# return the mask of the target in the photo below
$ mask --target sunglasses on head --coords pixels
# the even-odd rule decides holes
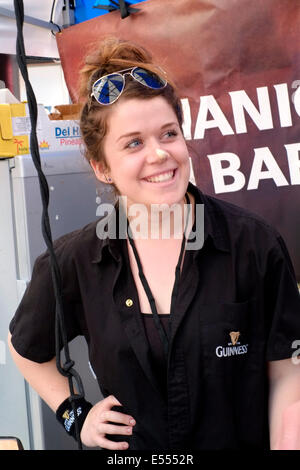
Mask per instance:
[[[162,89],[166,87],[168,81],[154,73],[140,67],[132,67],[127,69],[122,70],[100,77],[92,86],[92,91],[91,96],[94,96],[98,103],[105,105],[109,105],[115,102],[121,95],[125,87],[125,79],[126,75],[130,75],[134,80],[147,87],[153,89]]]

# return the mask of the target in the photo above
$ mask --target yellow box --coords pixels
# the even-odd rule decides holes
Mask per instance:
[[[29,135],[28,122],[29,118],[26,114],[26,110],[25,103],[13,103],[11,104],[0,104],[0,158],[6,158],[21,154],[29,154]]]
[[[79,104],[57,105],[55,113],[48,115],[43,104],[38,104],[37,109],[38,113],[36,127],[36,133],[39,150],[44,154],[51,152],[74,150],[80,151],[82,144],[78,119],[81,107]],[[0,89],[0,158],[5,158],[12,157],[23,154],[30,154],[30,142],[31,124],[28,103],[24,102],[20,103],[8,89]]]

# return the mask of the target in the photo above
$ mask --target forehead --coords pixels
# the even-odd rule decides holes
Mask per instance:
[[[140,132],[151,127],[161,127],[167,122],[178,122],[175,112],[171,105],[167,102],[165,98],[159,96],[148,99],[140,99],[136,98],[123,100],[115,104],[107,120],[108,126],[108,132],[116,134],[126,132]]]

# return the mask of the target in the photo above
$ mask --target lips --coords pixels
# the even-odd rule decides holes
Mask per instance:
[[[147,182],[154,183],[158,183],[167,181],[171,180],[174,176],[176,169],[172,169],[167,171],[148,177],[144,178]]]

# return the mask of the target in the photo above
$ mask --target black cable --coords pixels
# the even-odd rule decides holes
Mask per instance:
[[[51,10],[49,23],[51,23],[56,26],[59,30],[60,33],[62,31],[60,27],[60,26],[53,22],[53,18],[56,0],[53,0],[52,6]],[[52,29],[51,31],[52,35],[56,36],[54,35],[56,34]]]
[[[36,130],[38,111],[36,99],[31,85],[29,80],[26,59],[23,34],[24,12],[23,0],[14,0],[14,4],[17,27],[17,36],[16,51],[17,61],[23,78],[25,83],[31,124],[30,143],[31,154],[33,162],[38,174],[42,203],[42,219],[41,221],[43,237],[49,252],[52,278],[56,302],[55,336],[56,356],[56,365],[59,372],[64,376],[68,378],[70,393],[70,401],[74,414],[75,420],[76,438],[78,442],[78,447],[81,451],[82,447],[78,426],[75,400],[84,397],[84,391],[82,382],[80,377],[73,367],[74,363],[70,356],[65,327],[62,297],[62,283],[60,271],[54,250],[48,211],[49,201],[49,187],[45,176],[42,170],[37,137]],[[65,362],[62,364],[60,346],[62,342],[65,358]],[[73,380],[75,380],[79,393],[75,394]]]
[[[53,22],[54,9],[56,1],[57,0],[53,0],[51,9],[50,18],[49,22]]]

